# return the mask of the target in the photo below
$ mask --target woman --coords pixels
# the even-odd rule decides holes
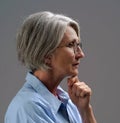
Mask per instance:
[[[46,11],[44,12],[40,12],[33,14],[26,18],[17,36],[17,44],[18,58],[24,65],[30,69],[26,77],[26,81],[24,85],[17,94],[14,98],[10,104],[6,113],[5,119],[5,123],[83,123],[96,123],[92,108],[90,104],[91,90],[84,82],[80,82],[78,75],[78,67],[80,63],[80,59],[84,57],[84,54],[81,48],[80,31],[78,23],[72,19],[63,15],[51,13],[51,12]],[[68,82],[68,93],[63,90],[59,85],[60,83],[65,77],[68,77],[67,84]]]

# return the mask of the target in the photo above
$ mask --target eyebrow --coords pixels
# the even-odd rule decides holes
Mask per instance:
[[[67,43],[70,43],[75,42],[80,43],[82,42],[78,39],[79,40],[74,39],[71,41]]]
[[[70,41],[71,40],[67,40],[61,45],[66,45],[73,42],[74,43],[75,42],[80,43],[82,42],[80,40],[82,39],[77,38],[79,39],[74,39]],[[77,42],[77,41],[78,41],[79,42]]]

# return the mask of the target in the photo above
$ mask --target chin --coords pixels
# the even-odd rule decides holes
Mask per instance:
[[[72,74],[69,76],[77,76],[79,72],[77,71],[79,70],[76,70],[70,73]]]

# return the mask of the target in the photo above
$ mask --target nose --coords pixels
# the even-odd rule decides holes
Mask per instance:
[[[78,47],[77,52],[75,54],[76,58],[84,58],[85,56],[84,52],[83,51],[80,47]]]

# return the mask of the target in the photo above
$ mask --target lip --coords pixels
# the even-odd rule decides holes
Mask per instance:
[[[73,66],[78,67],[79,66],[79,62],[75,63],[74,62]]]

